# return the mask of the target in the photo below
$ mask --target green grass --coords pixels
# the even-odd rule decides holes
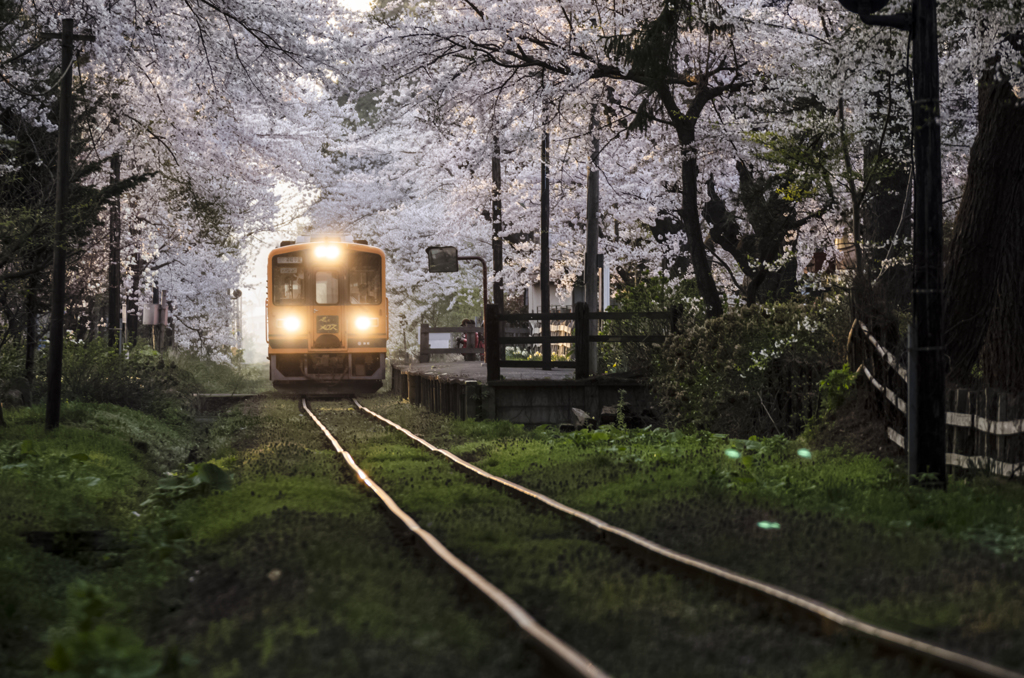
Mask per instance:
[[[390,434],[378,432],[378,443],[365,432],[351,436],[362,420],[348,409],[323,405],[315,409],[364,469],[424,527],[434,533],[461,558],[517,600],[548,627],[615,676],[723,675],[814,675],[811,667],[832,667],[832,675],[859,676],[874,675],[872,660],[851,646],[827,643],[762,618],[759,612],[720,596],[710,587],[647,568],[606,547],[573,522],[545,511],[525,509],[516,499],[469,481],[438,455],[390,441]],[[366,404],[403,418],[433,441],[449,440],[452,450],[485,464],[495,458],[520,482],[526,472],[544,476],[561,461],[558,448],[546,447],[525,436],[523,429],[502,424],[453,423],[380,398]],[[463,435],[472,441],[458,442]]]
[[[152,635],[172,638],[195,655],[206,676],[342,675],[379,676],[498,676],[535,675],[537,658],[521,653],[511,623],[464,599],[459,583],[450,572],[416,556],[404,535],[396,533],[374,499],[354,481],[348,469],[292,401],[268,399],[244,405],[212,427],[222,457],[218,462],[233,469],[236,485],[230,492],[183,502],[177,513],[197,542],[196,572],[176,589],[181,607],[160,619]]]
[[[60,430],[44,434],[42,409],[7,411],[8,426],[0,429],[0,499],[0,674],[36,677],[55,647],[78,653],[78,663],[124,655],[123,666],[158,666],[162,651],[184,659],[183,676],[365,675],[370,676],[525,676],[539,673],[537,658],[522,649],[515,627],[465,592],[451,573],[417,551],[290,400],[260,397],[223,414],[198,440],[189,431],[127,409],[103,405],[67,405]],[[874,622],[1024,670],[1024,587],[1020,573],[1024,495],[1020,484],[983,476],[956,479],[944,493],[907,486],[905,471],[892,462],[832,449],[800,454],[801,443],[779,439],[747,441],[663,431],[532,432],[506,422],[459,422],[429,414],[389,396],[366,399],[367,405],[475,464],[684,552],[825,600]],[[548,628],[569,638],[615,675],[791,675],[836,676],[913,675],[913,668],[865,661],[857,647],[811,640],[782,624],[762,626],[756,615],[691,583],[622,559],[598,541],[577,539],[582,529],[452,473],[449,463],[337,403],[315,403],[345,443],[426,528],[450,543],[459,555],[522,601]],[[234,474],[229,492],[185,493],[158,508],[141,507],[165,472],[178,468],[185,458],[212,461]],[[47,555],[19,535],[28,530],[105,530],[131,546],[108,554]],[[83,601],[103,600],[96,613],[83,613]]]
[[[835,449],[806,450],[801,442],[775,438],[764,440],[731,440],[724,436],[656,430],[620,430],[613,427],[563,434],[549,429],[513,430],[487,422],[447,422],[391,398],[382,398],[373,407],[413,431],[488,470],[682,552],[815,597],[876,623],[990,658],[1019,670],[1024,668],[1024,653],[1018,640],[1024,629],[1024,579],[1020,575],[1024,513],[1024,485],[979,475],[952,479],[946,492],[910,486],[904,469],[892,461]]]
[[[150,552],[141,547],[130,554],[124,549],[142,535],[146,522],[140,518],[141,503],[154,487],[160,471],[183,460],[191,443],[173,428],[149,416],[114,405],[64,404],[60,427],[45,433],[43,408],[20,409],[7,412],[7,426],[0,429],[0,552],[0,582],[0,673],[15,676],[40,675],[54,639],[75,637],[74,596],[68,597],[73,586],[95,587],[87,591],[118,590],[123,597],[151,586],[153,570],[144,563]],[[116,552],[73,551],[60,556],[32,546],[22,535],[31,532],[51,533],[60,544],[63,534],[98,531],[123,544]],[[124,610],[105,607],[84,622],[108,632],[106,650],[138,655],[136,640],[101,620],[122,616]],[[90,635],[83,643],[95,651],[101,641]]]

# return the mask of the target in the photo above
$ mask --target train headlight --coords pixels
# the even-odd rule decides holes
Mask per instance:
[[[316,257],[323,259],[336,259],[339,257],[340,251],[339,247],[335,245],[318,245],[314,250]]]
[[[375,321],[376,319],[364,316],[360,316],[355,319],[355,326],[357,330],[362,331],[366,331],[370,329],[376,324]]]
[[[293,332],[297,331],[301,328],[302,324],[300,318],[292,316],[291,317],[287,317],[282,320],[282,325],[285,330],[289,332]]]

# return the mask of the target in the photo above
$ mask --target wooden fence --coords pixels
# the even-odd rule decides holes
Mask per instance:
[[[489,358],[487,362],[487,382],[500,380],[502,367],[522,367],[548,369],[554,366],[574,369],[576,379],[590,378],[590,352],[596,349],[596,344],[634,342],[651,344],[665,340],[665,335],[602,335],[591,333],[591,321],[652,319],[670,321],[673,328],[677,318],[676,312],[590,312],[586,302],[577,302],[572,313],[543,313],[499,314],[495,305],[489,305],[485,311],[485,327],[502,327],[506,322],[540,321],[542,328],[541,335],[517,336],[507,336],[499,331],[485,335],[485,345],[488,356],[501,356],[497,359]],[[572,344],[574,348],[574,360],[552,362],[547,353],[542,361],[510,360],[504,359],[504,347],[512,345],[549,346],[556,344]],[[550,332],[550,322],[555,320],[572,321],[574,336],[553,336]]]
[[[599,335],[591,332],[591,321],[625,321],[641,319],[670,321],[668,327],[674,327],[679,315],[674,312],[590,312],[586,302],[578,302],[570,312],[499,314],[496,305],[489,304],[485,310],[484,327],[472,330],[484,334],[484,349],[470,348],[430,348],[428,335],[436,333],[468,334],[465,327],[437,327],[421,326],[419,362],[429,362],[432,355],[484,353],[487,357],[487,381],[500,380],[502,367],[522,367],[544,369],[555,367],[573,369],[577,379],[590,378],[589,356],[596,344],[634,342],[653,344],[665,340],[664,334],[636,335]],[[504,347],[512,346],[544,347],[567,343],[572,346],[573,359],[552,361],[548,355],[546,360],[509,360],[504,358]],[[571,324],[573,335],[552,334],[550,324],[553,320]],[[509,322],[540,321],[541,334],[532,334],[527,328],[511,327]],[[487,332],[488,328],[502,328],[496,332]],[[587,356],[586,360],[578,360],[578,356]]]
[[[483,328],[461,326],[457,327],[436,327],[432,328],[423,323],[420,330],[420,345],[418,362],[430,362],[430,355],[455,354],[483,354],[484,349],[472,347],[472,335],[476,333],[483,334]],[[442,334],[461,335],[466,336],[466,346],[462,348],[431,348],[429,342],[429,334]]]
[[[992,389],[956,389],[946,390],[946,459],[948,465],[981,469],[1003,476],[1018,477],[1024,475],[1024,394],[1013,394]],[[856,320],[851,327],[848,348],[852,364],[860,364],[858,369],[887,403],[888,419],[902,422],[901,430],[906,430],[908,372],[898,359],[875,338],[863,322]],[[892,442],[906,451],[906,437],[887,423],[887,435]]]

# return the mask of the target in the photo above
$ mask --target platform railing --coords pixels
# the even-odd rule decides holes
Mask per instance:
[[[592,321],[651,319],[670,321],[670,328],[675,328],[679,314],[673,311],[655,312],[590,312],[586,302],[578,302],[570,312],[500,314],[496,305],[489,305],[485,310],[485,328],[502,327],[507,323],[529,321],[538,321],[549,326],[552,321],[572,321],[574,336],[550,336],[550,332],[543,332],[538,336],[505,336],[501,331],[488,333],[484,336],[487,359],[487,380],[491,382],[501,379],[501,367],[523,367],[549,370],[555,367],[574,369],[576,379],[590,378],[590,352],[596,349],[596,344],[633,342],[652,344],[664,341],[666,335],[601,335],[591,331]],[[542,351],[543,359],[539,361],[525,360],[509,360],[504,358],[506,346],[543,346],[570,343],[574,348],[574,359],[567,361],[550,361],[550,352]]]
[[[422,323],[420,331],[420,345],[418,361],[422,363],[430,362],[430,356],[435,355],[453,354],[474,355],[479,354],[482,359],[485,348],[472,346],[472,335],[477,334],[484,335],[483,329],[475,326],[467,330],[467,326],[451,327],[431,327]],[[430,348],[429,334],[443,334],[445,333],[452,335],[464,335],[466,339],[466,346],[462,348]]]

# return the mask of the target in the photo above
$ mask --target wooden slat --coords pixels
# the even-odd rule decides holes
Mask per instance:
[[[540,369],[543,365],[542,361],[513,360],[500,360],[498,363],[500,367],[527,367]],[[576,365],[576,361],[570,361],[552,360],[551,366],[558,368],[570,368],[575,369]]]
[[[589,313],[588,318],[592,320],[621,320],[648,319],[656,319],[671,320],[672,316],[670,312],[602,312],[598,313]]]
[[[591,341],[599,343],[621,343],[625,342],[642,343],[647,343],[662,342],[666,340],[666,337],[661,335],[639,336],[615,335],[600,335],[591,337]]]

